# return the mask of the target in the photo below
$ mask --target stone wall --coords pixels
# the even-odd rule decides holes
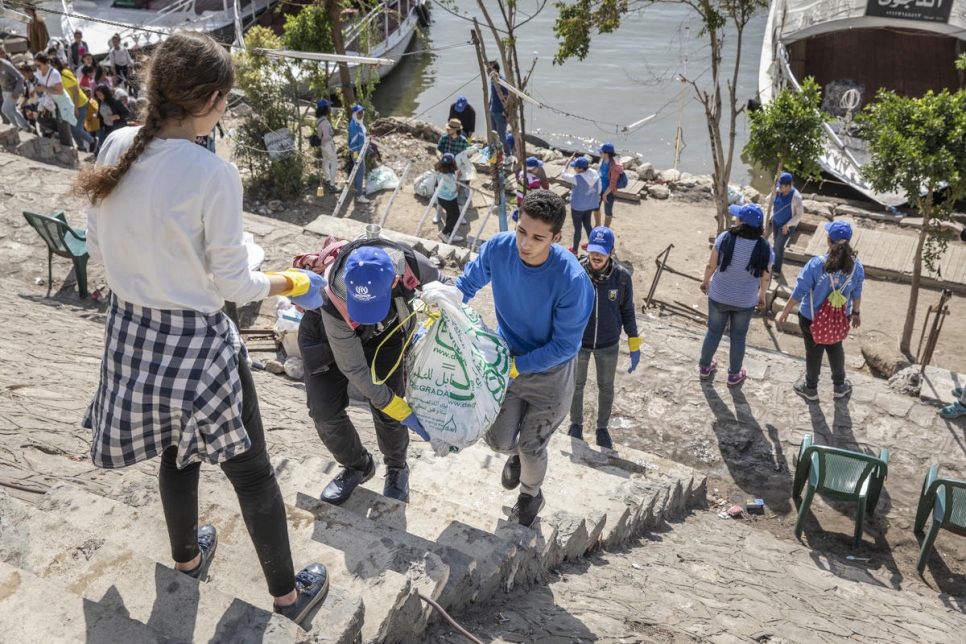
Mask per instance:
[[[62,146],[57,138],[43,138],[29,133],[19,132],[14,126],[0,125],[0,147],[8,151],[13,152],[29,159],[68,168],[76,167],[78,163],[78,154],[76,148]]]

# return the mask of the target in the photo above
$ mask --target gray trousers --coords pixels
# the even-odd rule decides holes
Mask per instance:
[[[485,436],[485,441],[494,451],[507,455],[519,455],[521,463],[520,488],[522,492],[535,497],[539,492],[546,474],[548,457],[546,447],[553,433],[566,417],[568,405],[573,391],[575,366],[572,360],[542,372],[522,374],[512,381],[500,412]]]
[[[590,356],[594,357],[598,390],[598,409],[596,425],[596,429],[607,429],[611,415],[615,390],[615,378],[620,346],[619,342],[611,347],[600,349],[589,349],[583,348],[579,351],[576,363],[576,379],[570,413],[571,423],[583,426],[583,410],[584,398],[583,394],[587,379]]]

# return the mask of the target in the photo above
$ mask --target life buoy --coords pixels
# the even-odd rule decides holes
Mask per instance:
[[[423,28],[427,28],[430,24],[429,7],[425,4],[420,4],[415,7],[415,11],[418,19],[418,25]]]

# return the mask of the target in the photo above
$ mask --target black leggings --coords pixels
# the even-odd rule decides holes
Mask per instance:
[[[581,239],[581,228],[586,232],[589,240],[592,229],[591,222],[592,210],[579,210],[571,209],[572,221],[574,227],[573,244],[573,251],[576,255],[580,250],[579,246]]]
[[[438,199],[438,203],[446,215],[444,227],[442,231],[444,235],[449,236],[455,228],[460,215],[460,207],[457,199],[450,200]]]
[[[824,354],[828,356],[833,386],[841,386],[845,381],[846,375],[844,349],[842,341],[829,345],[816,344],[810,330],[812,321],[799,313],[799,325],[803,335],[806,352],[806,385],[810,388],[816,388],[818,383]]]
[[[283,596],[295,589],[293,565],[288,536],[285,506],[273,469],[266,451],[264,432],[253,380],[247,363],[240,358],[239,371],[243,393],[243,422],[251,442],[249,450],[220,464],[223,471],[234,486],[248,531],[254,545],[272,596]],[[159,471],[159,488],[170,540],[173,559],[179,563],[189,562],[199,554],[197,540],[198,518],[198,490],[200,463],[193,463],[180,470],[176,466],[177,446],[172,446],[163,451]]]

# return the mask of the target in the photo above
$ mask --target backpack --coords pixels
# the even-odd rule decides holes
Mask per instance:
[[[842,341],[848,337],[850,325],[846,311],[846,306],[848,301],[843,292],[854,274],[854,267],[852,272],[839,289],[834,288],[816,313],[814,306],[813,294],[810,289],[810,298],[813,314],[813,318],[810,329],[814,342],[820,345],[832,345]]]
[[[622,171],[617,181],[616,185],[618,189],[623,189],[627,187],[629,182],[628,178],[625,172]]]

